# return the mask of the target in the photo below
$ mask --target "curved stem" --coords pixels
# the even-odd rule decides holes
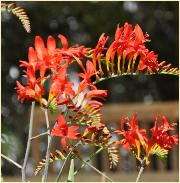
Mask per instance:
[[[109,76],[105,77],[101,77],[97,80],[92,83],[95,85],[105,80],[108,80],[113,78],[117,78],[129,75],[130,76],[134,76],[145,75],[149,76],[154,75],[163,75],[161,74],[166,75],[171,75],[178,76],[176,74],[164,72],[163,71],[157,74],[158,73],[140,73],[140,74],[135,72],[133,73],[127,73],[129,72],[125,73],[121,74],[122,75],[114,74],[113,74]]]
[[[107,179],[111,182],[114,182],[112,179],[107,176],[102,172],[89,163],[88,162],[83,160],[83,159],[78,156],[77,157],[78,159],[82,161],[82,162],[90,167],[98,173]]]
[[[138,182],[142,173],[144,169],[144,167],[141,167],[137,177],[136,180],[136,182]]]
[[[5,159],[13,164],[17,167],[21,169],[22,169],[22,166],[8,157],[1,153],[1,157]]]
[[[59,180],[65,165],[70,156],[73,151],[80,143],[81,142],[77,142],[77,145],[76,143],[66,157],[65,161],[64,161],[62,166],[56,179],[56,182],[60,181]]]
[[[47,128],[48,138],[48,142],[46,154],[46,159],[44,173],[42,177],[42,182],[48,181],[47,180],[48,168],[49,164],[50,154],[50,148],[52,140],[52,137],[50,135],[50,128],[48,116],[48,112],[47,109],[44,110],[45,114],[46,124]]]
[[[26,180],[26,172],[25,174],[27,162],[30,150],[31,142],[32,133],[33,125],[33,121],[34,113],[35,103],[33,100],[31,107],[30,122],[29,127],[29,131],[27,144],[26,151],[24,159],[24,162],[22,168],[22,181],[25,182]]]
[[[82,163],[81,167],[74,172],[74,175],[76,175],[84,166],[86,166],[86,164],[88,162],[93,159],[98,153],[101,152],[104,148],[102,147],[97,150],[96,152],[90,155],[90,158],[84,162]],[[86,162],[86,163],[85,162]]]
[[[31,140],[33,140],[40,137],[48,134],[48,132],[43,132],[45,133],[42,133],[38,135],[31,137]]]

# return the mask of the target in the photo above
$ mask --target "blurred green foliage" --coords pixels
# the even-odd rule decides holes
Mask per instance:
[[[149,49],[154,50],[159,56],[160,61],[164,60],[178,67],[179,54],[178,56],[179,36],[179,2],[160,2],[156,1],[150,2],[113,1],[105,2],[59,2],[27,2],[20,1],[16,4],[25,9],[30,19],[32,30],[30,34],[26,33],[17,18],[11,14],[2,12],[1,22],[2,28],[1,44],[2,50],[1,64],[2,104],[2,126],[14,133],[18,138],[20,143],[24,145],[26,142],[29,116],[27,113],[28,104],[21,104],[17,100],[17,96],[15,90],[15,80],[23,81],[22,76],[22,69],[18,69],[19,60],[27,60],[27,53],[28,47],[33,46],[35,36],[39,35],[46,39],[49,35],[53,35],[56,39],[59,33],[64,34],[68,39],[71,45],[76,43],[85,45],[89,47],[94,47],[97,43],[99,37],[103,31],[111,36],[112,41],[117,24],[123,25],[126,22],[133,24],[138,24],[142,27],[143,31],[149,33],[151,41],[148,45]],[[105,88],[110,90],[107,102],[143,102],[150,103],[154,101],[174,100],[178,100],[178,78],[173,76],[143,76],[133,77],[129,76],[118,79],[111,80],[111,82],[103,82],[99,84],[99,88]],[[22,160],[22,156],[19,160]]]

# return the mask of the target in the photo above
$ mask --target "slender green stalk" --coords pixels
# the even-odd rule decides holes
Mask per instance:
[[[33,140],[40,137],[48,134],[48,132],[43,132],[45,133],[42,133],[38,135],[31,137],[31,140]]]
[[[132,76],[147,75],[147,76],[158,75],[163,75],[161,74],[166,75],[175,75],[176,77],[176,74],[165,72],[163,71],[157,74],[155,73],[140,73],[140,74],[135,72],[133,73],[127,73],[129,72],[125,73],[121,74],[122,75],[115,74],[105,77],[101,77],[97,80],[92,83],[95,85],[105,80],[108,80],[113,78],[117,78],[129,75]]]
[[[111,182],[115,182],[113,180],[100,171],[92,165],[86,161],[85,161],[81,158],[78,156],[77,157],[78,159],[82,161],[82,162],[90,167],[95,171],[107,179]]]
[[[46,124],[47,128],[48,138],[48,142],[46,154],[46,159],[44,173],[42,177],[42,182],[48,181],[47,180],[47,179],[48,175],[47,177],[48,171],[49,162],[50,156],[50,148],[52,140],[52,137],[50,135],[50,128],[48,116],[48,112],[47,109],[44,110],[45,114]]]
[[[84,162],[87,162],[85,163],[83,162],[81,166],[81,167],[74,172],[74,176],[75,175],[78,173],[79,173],[80,170],[85,166],[86,166],[86,163],[87,163],[91,161],[94,157],[104,149],[103,147],[100,148],[94,153],[90,155],[89,159]]]
[[[22,181],[25,182],[26,180],[26,174],[25,170],[26,172],[26,167],[29,154],[30,150],[31,142],[32,133],[33,125],[34,111],[35,105],[35,101],[33,101],[31,107],[30,122],[29,127],[29,131],[27,144],[26,151],[23,164],[22,169]]]
[[[136,179],[136,182],[138,182],[142,173],[144,169],[144,168],[145,167],[141,166],[140,170]]]
[[[81,142],[77,142],[73,147],[66,157],[65,161],[64,161],[62,166],[57,177],[55,182],[58,182],[59,180],[65,165],[70,156],[73,151],[80,143]]]
[[[1,157],[5,159],[13,164],[17,167],[21,169],[22,169],[22,166],[13,160],[1,153]]]

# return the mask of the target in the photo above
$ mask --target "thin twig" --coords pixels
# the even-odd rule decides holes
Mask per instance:
[[[86,161],[85,161],[81,158],[78,156],[77,157],[78,159],[82,161],[82,162],[86,164],[98,173],[103,176],[111,182],[114,182],[112,179],[107,176],[102,172],[100,171],[92,165]]]
[[[46,124],[48,132],[47,131],[48,135],[48,142],[46,154],[46,161],[45,166],[44,173],[42,177],[42,182],[48,181],[47,180],[48,168],[49,164],[50,154],[50,148],[52,140],[52,137],[50,135],[50,128],[49,124],[48,113],[47,109],[44,110],[45,114]]]
[[[5,159],[13,164],[17,167],[21,169],[22,169],[22,166],[13,160],[1,153],[1,157]]]
[[[90,162],[90,160],[91,160],[99,153],[105,148],[102,147],[98,149],[95,153],[91,154],[88,160],[86,160],[86,162]],[[81,167],[77,170],[74,172],[74,176],[75,175],[85,166],[86,166],[86,163],[82,163]]]
[[[55,182],[58,182],[59,180],[65,165],[70,156],[73,151],[80,143],[81,142],[77,142],[73,147],[66,157],[65,161],[64,161],[62,166],[57,177]]]
[[[31,140],[33,140],[40,137],[48,134],[48,132],[43,132],[45,133],[42,133],[38,135],[31,137]]]
[[[141,166],[140,170],[136,179],[136,182],[138,182],[142,173],[144,169],[144,168],[145,167]]]
[[[30,151],[31,141],[32,134],[33,124],[34,111],[35,105],[35,101],[33,101],[31,107],[30,122],[29,127],[29,131],[27,144],[26,151],[23,164],[22,169],[22,181],[25,182],[26,180],[26,174],[25,170],[26,172],[26,167],[29,154]]]

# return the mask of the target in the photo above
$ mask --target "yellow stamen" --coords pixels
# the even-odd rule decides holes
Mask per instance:
[[[91,140],[94,140],[96,136],[94,132],[91,137]]]
[[[128,73],[130,73],[130,68],[133,56],[132,55],[129,59],[128,66]]]
[[[140,151],[141,153],[140,149],[140,145],[139,141],[135,141],[137,149],[137,157],[140,158]]]
[[[117,64],[118,68],[118,75],[122,74],[121,73],[120,66],[121,55],[118,55],[118,66]]]
[[[107,60],[106,61],[107,71],[109,74],[109,62],[111,61]]]
[[[134,67],[137,56],[137,54],[134,54],[132,67],[132,71],[134,74]]]

